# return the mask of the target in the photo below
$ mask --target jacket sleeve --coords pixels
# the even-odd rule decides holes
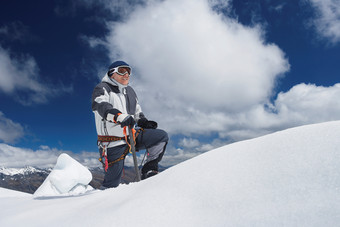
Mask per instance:
[[[92,94],[92,110],[93,112],[97,112],[103,119],[106,119],[108,113],[115,115],[121,112],[113,107],[111,103],[110,105],[109,92],[102,82],[95,87],[95,88]]]

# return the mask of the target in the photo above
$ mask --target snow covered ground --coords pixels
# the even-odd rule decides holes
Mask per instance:
[[[35,199],[32,195],[0,188],[0,226],[139,226],[196,226],[339,226],[340,220],[340,121],[325,123],[294,128],[254,139],[236,143],[213,150],[171,168],[154,177],[138,183],[134,183],[103,191],[94,191],[86,195]]]

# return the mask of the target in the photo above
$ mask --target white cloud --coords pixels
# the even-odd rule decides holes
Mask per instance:
[[[51,148],[47,146],[42,146],[37,150],[16,147],[1,143],[0,144],[0,166],[7,167],[18,168],[26,166],[35,166],[41,168],[45,168],[54,167],[58,157],[62,153],[66,153],[88,167],[101,167],[100,163],[98,160],[98,153],[92,152],[84,152],[77,154],[67,151],[59,150],[55,148]]]
[[[0,67],[1,71],[0,78],[0,88],[3,92],[7,93],[11,93],[17,88],[22,89],[26,89],[31,90],[37,92],[43,90],[40,85],[36,81],[36,76],[38,69],[35,60],[29,56],[25,56],[21,59],[17,59],[11,58],[10,53],[4,49],[0,45]]]
[[[185,148],[189,148],[198,147],[200,144],[199,140],[190,138],[183,138],[179,143],[179,145],[185,147]]]
[[[5,116],[0,110],[0,140],[6,143],[12,143],[24,136],[24,128],[18,123],[14,122],[11,120],[5,117]]]
[[[330,42],[334,44],[339,42],[340,40],[340,1],[338,0],[310,0],[310,1],[317,11],[317,15],[314,19],[314,24],[320,36],[326,38],[330,40]]]
[[[12,167],[35,166],[43,168],[46,167],[53,167],[56,162],[58,155],[62,153],[56,150],[52,150],[47,147],[41,147],[41,149],[34,151],[30,149],[21,148],[15,147],[5,144],[0,144],[0,166],[8,167]]]
[[[178,148],[177,149],[167,149],[167,153],[164,155],[162,160],[160,163],[160,165],[166,166],[170,166],[175,165],[179,163],[192,158],[198,155],[199,155],[199,153],[190,151],[191,150],[185,150]],[[168,151],[170,150],[170,152]]]
[[[113,59],[119,57],[127,60],[138,72],[131,80],[137,89],[145,112],[160,121],[160,125],[165,125],[171,133],[205,133],[222,130],[226,127],[219,122],[230,114],[244,111],[253,106],[265,103],[272,94],[276,79],[290,68],[283,52],[275,44],[266,44],[262,36],[263,32],[260,27],[246,27],[231,19],[223,17],[212,10],[206,1],[174,1],[152,2],[145,7],[141,7],[132,12],[127,22],[109,24],[111,32],[106,38],[107,46]]]
[[[297,126],[340,119],[340,102],[338,98],[340,94],[340,83],[329,87],[317,86],[313,84],[302,84],[304,83],[293,86],[289,91],[279,93],[275,103],[269,107],[269,109],[259,105],[248,111],[233,116],[234,124],[229,124],[229,130],[220,133],[220,137],[231,137],[235,140],[245,139],[267,134],[275,131]]]
[[[24,105],[30,105],[34,103],[45,103],[48,101],[48,97],[60,95],[61,93],[70,92],[72,91],[72,87],[57,86],[53,86],[42,83],[39,78],[39,69],[37,64],[35,60],[32,56],[28,55],[15,56],[8,50],[6,50],[0,46],[0,91],[12,97],[19,102]]]
[[[203,153],[225,145],[228,144],[228,141],[224,139],[212,139],[212,141],[206,140],[206,142],[200,141],[201,137],[200,139],[186,138],[181,139],[177,144],[172,143],[172,141],[168,144],[165,155],[164,155],[162,160],[159,165],[166,166],[170,166],[175,165],[186,160],[190,159]]]
[[[304,124],[336,120],[340,119],[340,101],[338,97],[340,97],[340,84],[336,84],[333,86],[327,87],[321,86],[317,86],[313,84],[299,84],[290,89],[287,93],[279,93],[278,97],[275,103],[276,108],[280,115],[279,119],[284,119],[288,122],[295,122],[300,124]]]

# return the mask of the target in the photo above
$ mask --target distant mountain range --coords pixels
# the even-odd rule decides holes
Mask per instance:
[[[36,167],[28,166],[24,168],[10,168],[0,167],[0,187],[29,193],[33,194],[36,190],[43,182],[49,174],[53,168],[45,169],[38,168]],[[104,172],[102,168],[96,167],[98,168],[88,168],[92,174],[93,178],[90,184],[93,188],[99,188],[104,178]],[[135,181],[135,173],[133,167],[125,167],[121,183],[127,184]],[[164,167],[159,169],[164,170]]]

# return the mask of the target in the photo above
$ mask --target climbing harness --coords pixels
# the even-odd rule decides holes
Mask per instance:
[[[129,152],[131,153],[131,145],[129,141],[129,137],[126,132],[126,128],[125,126],[123,130],[124,136],[125,137],[105,136],[98,135],[97,145],[101,148],[101,156],[99,160],[103,165],[105,172],[107,172],[108,167],[112,166],[113,164],[125,159]],[[126,148],[122,155],[118,158],[110,162],[108,162],[107,153],[107,148],[110,142],[116,141],[120,141],[121,140],[125,140],[128,146]],[[132,133],[134,144],[136,144],[136,139],[142,130],[143,131],[145,130],[141,128],[136,131],[135,129],[132,129]],[[102,144],[107,142],[107,145]]]
[[[108,136],[104,136],[98,135],[98,140],[96,141],[103,142],[110,142],[123,140],[126,138],[124,137]]]

